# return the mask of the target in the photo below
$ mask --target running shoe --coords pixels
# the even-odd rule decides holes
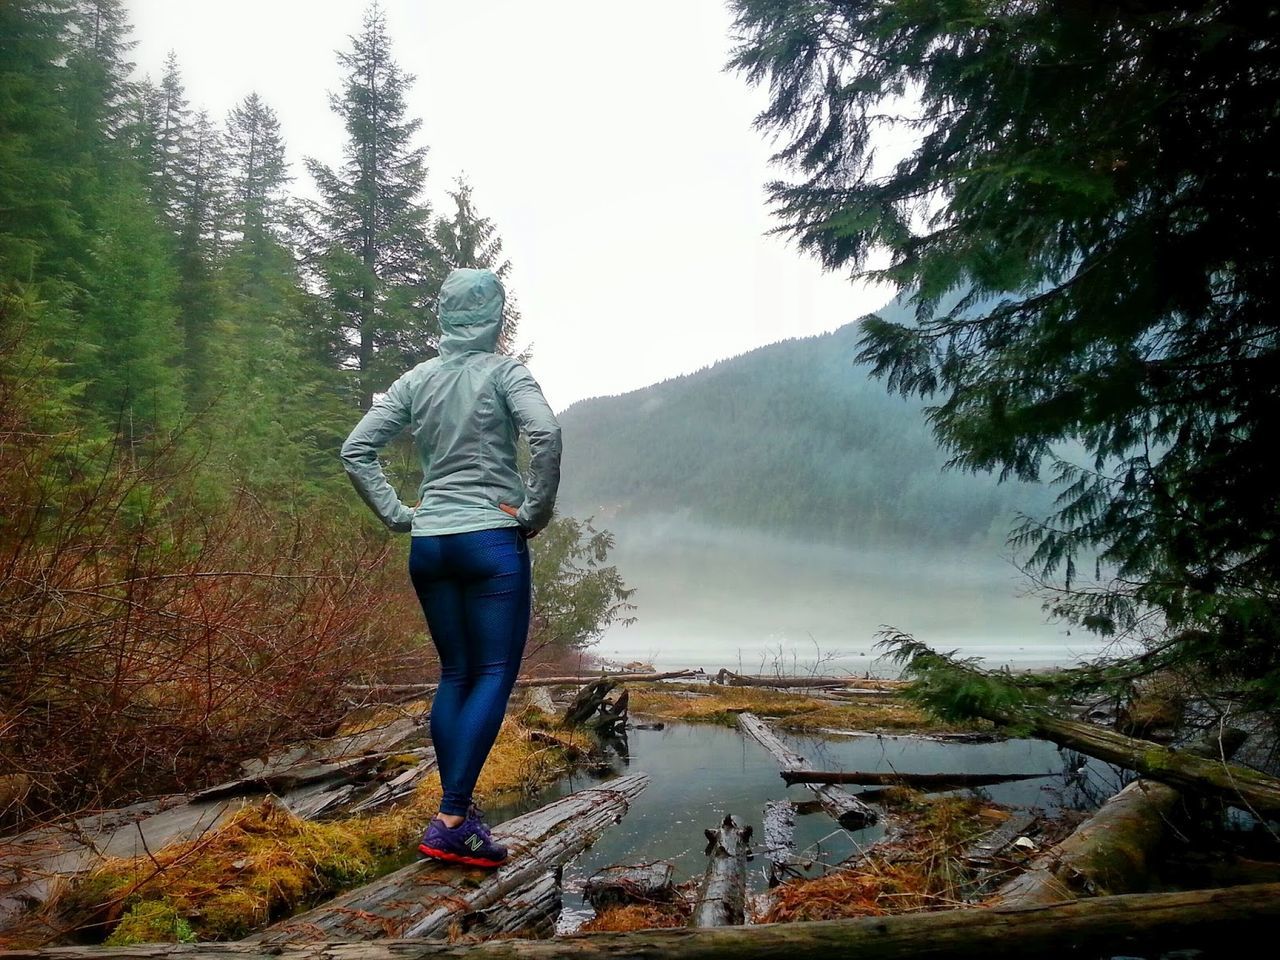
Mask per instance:
[[[419,845],[419,851],[426,856],[446,861],[478,866],[493,867],[499,866],[507,859],[508,853],[507,849],[493,841],[488,829],[470,809],[466,819],[456,827],[449,827],[437,817],[433,817],[425,830]]]

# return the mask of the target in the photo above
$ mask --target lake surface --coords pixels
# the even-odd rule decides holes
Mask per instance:
[[[611,627],[590,652],[619,662],[644,661],[660,669],[725,667],[746,672],[806,672],[816,665],[819,671],[895,676],[895,666],[877,661],[876,634],[886,624],[904,630],[932,647],[984,658],[984,666],[1028,669],[1065,664],[1096,656],[1104,647],[1098,638],[1047,620],[1038,597],[1030,594],[1028,581],[997,547],[831,545],[798,542],[654,517],[646,526],[618,525],[611,559],[634,593],[636,623]]]
[[[661,730],[632,729],[628,737],[630,762],[618,770],[647,772],[652,780],[619,825],[611,826],[594,846],[565,868],[562,930],[573,929],[592,913],[580,894],[580,883],[602,866],[670,859],[674,863],[677,882],[701,875],[706,867],[704,829],[715,826],[728,812],[753,828],[753,849],[763,850],[763,812],[766,802],[779,799],[808,800],[813,794],[802,786],[786,786],[774,760],[762,747],[728,727],[670,722]],[[975,773],[1046,772],[1054,776],[985,787],[981,791],[995,802],[1026,809],[1089,809],[1113,793],[1125,781],[1115,768],[1036,740],[971,743],[938,742],[912,738],[840,738],[800,737],[783,734],[783,739],[816,767],[836,770]],[[816,859],[817,869],[838,863],[884,834],[881,824],[848,832],[823,812],[796,817],[796,853]],[[518,804],[484,811],[492,824],[609,777],[575,773]],[[765,889],[768,864],[759,854],[749,865],[750,890]]]

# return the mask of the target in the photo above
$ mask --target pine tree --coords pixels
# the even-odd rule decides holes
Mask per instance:
[[[432,234],[433,246],[430,252],[430,290],[437,291],[450,270],[457,268],[487,268],[506,281],[511,271],[510,261],[504,256],[502,240],[493,221],[477,213],[472,198],[472,188],[464,177],[459,177],[449,195],[455,205],[452,217],[438,217],[434,222]],[[503,353],[512,353],[519,319],[519,312],[515,297],[508,288],[498,349]]]
[[[67,62],[69,72],[68,97],[77,150],[101,163],[127,112],[124,107],[134,92],[129,77],[134,65],[125,58],[137,42],[130,39],[130,27],[122,0],[76,0],[72,9],[70,44]]]
[[[254,92],[231,110],[227,118],[225,139],[233,227],[251,250],[260,246],[270,238],[281,236],[282,230],[283,193],[289,181],[284,143],[276,113]]]
[[[411,145],[422,121],[406,118],[405,94],[414,77],[403,72],[392,58],[385,16],[376,3],[367,10],[361,32],[351,38],[351,50],[338,55],[346,74],[342,93],[331,96],[331,106],[343,120],[347,135],[342,166],[335,170],[312,158],[306,162],[322,199],[311,208],[315,220],[310,258],[332,314],[324,332],[326,347],[335,364],[357,370],[359,402],[367,409],[376,390],[386,385],[406,367],[432,355],[437,335],[434,316],[425,308],[424,260],[428,246],[429,209],[421,197],[426,175],[425,148]]]
[[[735,0],[740,41],[731,65],[769,86],[770,102],[757,123],[786,138],[778,156],[795,178],[770,185],[781,227],[832,269],[852,268],[905,289],[916,309],[914,323],[866,320],[862,354],[893,389],[937,399],[930,415],[937,436],[961,467],[1032,479],[1050,467],[1062,486],[1058,513],[1018,531],[1036,576],[1055,577],[1063,591],[1055,610],[1105,634],[1127,631],[1148,611],[1162,618],[1169,633],[1134,670],[1148,671],[1163,663],[1188,665],[1202,676],[1246,680],[1260,700],[1280,706],[1280,554],[1275,541],[1280,498],[1270,467],[1270,431],[1280,409],[1280,274],[1274,268],[1272,211],[1280,205],[1275,104],[1280,101],[1280,12],[1273,3],[1016,4],[818,3]],[[894,123],[915,137],[911,153],[882,175],[873,171],[875,130]],[[1077,590],[1078,560],[1100,559],[1103,589]],[[1088,460],[1073,464],[1060,452],[1069,444],[1082,445]],[[890,256],[883,270],[866,269],[878,249]]]

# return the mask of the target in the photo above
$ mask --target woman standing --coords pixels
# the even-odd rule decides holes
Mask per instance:
[[[560,428],[535,379],[520,361],[496,353],[506,292],[490,270],[455,269],[447,276],[439,294],[440,354],[403,374],[376,400],[345,441],[341,454],[347,473],[363,499],[392,531],[413,533],[408,569],[441,662],[441,678],[431,706],[430,729],[444,793],[439,812],[426,828],[418,849],[429,857],[495,867],[507,858],[507,849],[495,843],[471,797],[479,772],[495,741],[520,664],[528,631],[531,597],[529,540],[550,521],[558,485],[561,453]],[[377,451],[407,426],[411,427],[423,472],[419,503],[413,509],[403,504],[381,470]],[[517,469],[516,446],[519,433],[526,434],[532,452],[527,483]]]

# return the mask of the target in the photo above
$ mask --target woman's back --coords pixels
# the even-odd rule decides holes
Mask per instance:
[[[500,335],[505,294],[490,270],[453,270],[441,289],[439,314],[442,332],[439,356],[421,363],[400,377],[379,397],[345,442],[341,453],[347,471],[360,494],[389,528],[421,535],[438,535],[517,525],[538,531],[549,521],[559,478],[560,428],[537,383],[522,362],[494,353]],[[405,507],[384,477],[376,459],[378,449],[407,426],[412,430],[423,474],[417,509]],[[527,434],[532,454],[527,486],[515,462],[518,433]],[[514,518],[500,508],[503,503],[520,508]]]

